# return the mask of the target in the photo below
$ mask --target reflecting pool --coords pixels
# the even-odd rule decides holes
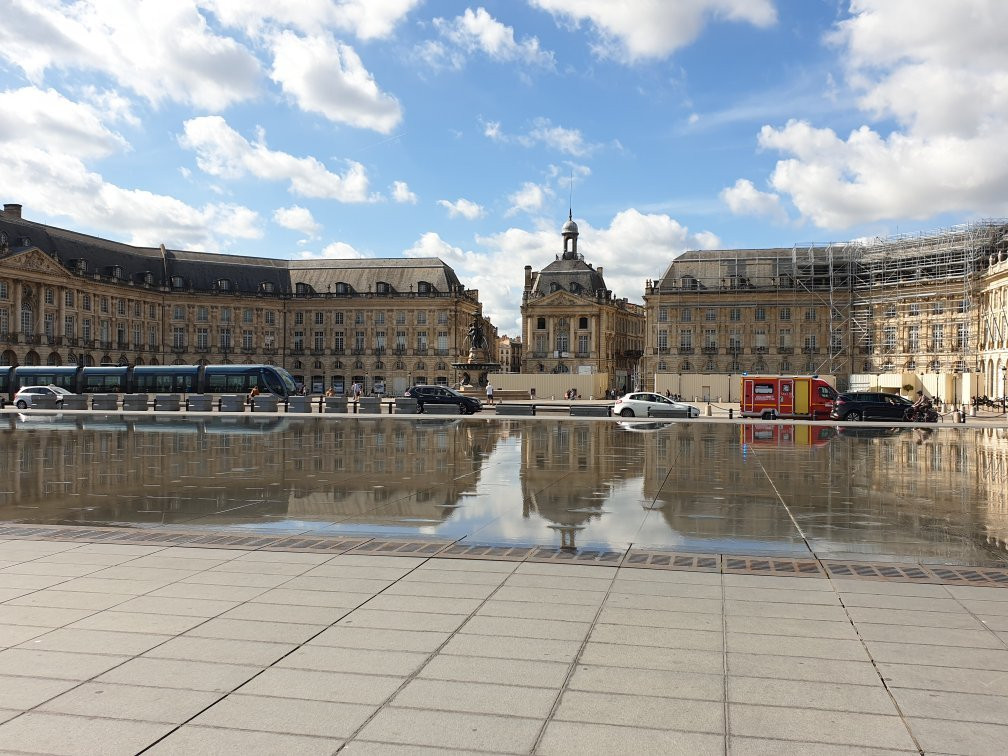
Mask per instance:
[[[1008,563],[1008,438],[1004,429],[959,426],[929,429],[784,424],[671,423],[500,419],[400,419],[393,416],[187,418],[162,416],[5,414],[0,421],[0,519],[5,522],[241,530],[264,533],[436,537],[471,543],[621,548],[628,546],[708,553],[793,556],[1002,565]]]

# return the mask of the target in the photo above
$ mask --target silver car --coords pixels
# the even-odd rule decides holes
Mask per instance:
[[[694,418],[699,416],[700,412],[696,406],[674,401],[660,394],[649,392],[633,392],[623,396],[616,401],[612,411],[614,415],[619,415],[623,417],[648,417],[649,409],[660,410],[671,410],[681,412],[687,417]]]
[[[47,386],[29,386],[23,387],[15,394],[13,402],[18,409],[25,409],[36,406],[36,400],[41,397],[55,398],[56,409],[62,408],[63,401],[63,397],[73,393],[63,388],[52,385]]]

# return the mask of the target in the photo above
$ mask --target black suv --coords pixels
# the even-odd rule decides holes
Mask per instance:
[[[901,421],[905,419],[906,410],[913,405],[911,401],[895,394],[876,392],[851,392],[841,394],[835,399],[833,408],[830,415],[830,419],[851,421],[868,420],[892,420]]]
[[[454,404],[459,406],[460,414],[474,414],[482,409],[482,403],[477,399],[465,396],[445,386],[435,385],[415,385],[406,390],[405,396],[417,400],[417,410],[422,413],[424,404]]]

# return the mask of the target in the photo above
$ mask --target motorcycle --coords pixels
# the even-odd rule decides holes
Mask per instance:
[[[904,420],[909,422],[926,423],[937,423],[939,418],[938,412],[930,405],[918,407],[908,407],[904,414]]]

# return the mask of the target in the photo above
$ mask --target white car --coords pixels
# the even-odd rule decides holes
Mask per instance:
[[[616,402],[613,408],[613,414],[625,417],[649,417],[649,409],[664,411],[672,410],[682,412],[684,416],[692,418],[699,417],[700,412],[697,407],[684,403],[674,401],[660,394],[648,392],[633,392],[620,397]]]
[[[52,385],[47,386],[29,386],[23,387],[15,394],[13,402],[18,409],[24,409],[35,406],[35,400],[39,397],[55,397],[56,408],[61,408],[63,403],[63,397],[74,393],[63,388]]]

